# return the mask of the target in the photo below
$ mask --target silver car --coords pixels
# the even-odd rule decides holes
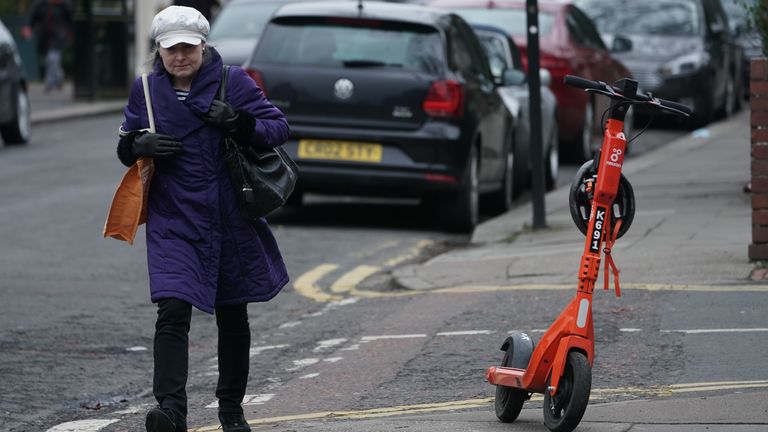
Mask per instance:
[[[7,145],[28,143],[30,133],[30,107],[27,89],[27,85],[21,60],[14,39],[4,24],[0,21],[0,134]]]
[[[207,43],[215,47],[222,57],[225,64],[238,65],[243,65],[252,53],[265,26],[274,12],[282,5],[302,0],[230,0],[222,9],[213,22],[210,33],[207,39]]]
[[[485,50],[490,63],[492,73],[498,81],[516,84],[502,86],[497,89],[507,108],[518,121],[515,140],[516,148],[514,153],[515,161],[515,177],[516,193],[522,192],[517,185],[528,185],[531,171],[530,156],[531,138],[529,90],[519,51],[511,37],[502,29],[488,25],[474,24],[473,28]],[[542,144],[545,167],[545,184],[547,190],[552,190],[556,185],[559,169],[558,134],[556,115],[557,98],[549,87],[551,78],[547,69],[541,69],[541,110]]]

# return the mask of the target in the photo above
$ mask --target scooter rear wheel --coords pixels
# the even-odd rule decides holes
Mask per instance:
[[[497,385],[495,397],[495,412],[500,422],[509,423],[513,422],[517,419],[528,396],[528,393],[519,389]],[[508,367],[511,361],[508,350],[504,355],[501,366]]]
[[[545,425],[550,430],[554,432],[569,432],[575,429],[581,420],[586,410],[591,390],[591,367],[586,356],[581,352],[571,351],[568,356],[564,373],[559,382],[557,392],[551,396],[549,391],[545,391],[543,408]]]

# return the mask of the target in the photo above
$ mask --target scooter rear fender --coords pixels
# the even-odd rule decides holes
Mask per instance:
[[[508,364],[502,366],[520,369],[527,369],[534,347],[532,339],[526,334],[518,331],[513,331],[505,340],[501,347],[501,351],[508,352],[509,356]]]

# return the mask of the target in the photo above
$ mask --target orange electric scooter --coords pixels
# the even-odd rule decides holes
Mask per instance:
[[[623,131],[625,115],[632,105],[651,107],[650,113],[657,109],[688,117],[692,111],[685,105],[655,98],[649,93],[637,93],[637,81],[626,79],[618,80],[614,86],[573,76],[565,76],[565,84],[609,97],[615,101],[608,110],[609,114],[600,151],[580,168],[571,187],[569,201],[572,217],[580,231],[586,235],[585,247],[578,270],[578,284],[575,296],[535,346],[530,337],[523,332],[512,332],[506,339],[501,348],[504,353],[501,366],[488,368],[486,375],[488,382],[496,386],[495,412],[501,422],[511,422],[517,419],[525,401],[534,393],[544,393],[543,409],[545,424],[550,430],[560,432],[572,431],[579,423],[587,407],[591,388],[591,371],[594,360],[594,334],[592,316],[592,295],[599,272],[602,254],[605,254],[605,290],[609,283],[609,270],[613,271],[616,296],[620,296],[618,273],[610,254],[613,243],[627,231],[634,217],[634,194],[631,186],[621,172],[627,141]]]

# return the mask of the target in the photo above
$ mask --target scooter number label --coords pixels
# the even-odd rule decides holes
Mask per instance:
[[[590,245],[590,252],[597,253],[599,252],[600,241],[602,237],[605,221],[605,217],[607,209],[604,207],[597,206],[595,209],[595,222]]]

